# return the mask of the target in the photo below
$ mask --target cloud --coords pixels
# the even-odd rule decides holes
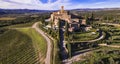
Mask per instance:
[[[43,10],[59,9],[60,7],[60,6],[64,5],[66,9],[70,9],[81,8],[107,8],[116,7],[120,7],[120,1],[118,0],[113,0],[115,1],[111,0],[100,0],[102,1],[94,0],[85,0],[88,1],[93,1],[91,2],[87,2],[81,3],[80,0],[78,1],[76,0],[77,3],[74,3],[73,0],[47,0],[47,3],[43,3],[42,0],[0,0],[0,8],[13,9],[43,9],[41,10],[45,9]]]
[[[32,9],[58,9],[58,7],[62,6],[60,5],[65,5],[65,6],[69,4],[70,3],[66,2],[70,0],[58,0],[52,3],[52,0],[48,0],[48,2],[46,3],[42,3],[41,1],[37,0],[2,0],[0,1],[1,5],[0,3],[0,8],[9,8],[7,9],[13,8],[11,9],[15,8],[13,9],[20,9],[18,8],[23,9],[27,9],[25,8]]]
[[[9,0],[11,1],[20,3],[24,3],[27,4],[32,3],[32,0]]]

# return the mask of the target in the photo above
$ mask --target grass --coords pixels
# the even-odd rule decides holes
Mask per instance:
[[[1,17],[0,20],[14,20],[16,18],[5,17]]]
[[[119,56],[120,52],[119,48],[113,48],[105,47],[101,47],[98,49],[93,51],[92,54],[89,55],[85,57],[83,57],[87,59],[83,61],[73,62],[72,64],[110,64],[110,60],[111,61],[110,59],[111,57],[114,62],[113,64],[117,64],[118,61],[118,64],[120,63],[120,59],[119,61],[120,57],[120,54]],[[102,62],[103,63],[101,63],[101,62]]]
[[[52,52],[51,57],[51,64],[62,64],[60,56],[60,52],[59,45],[58,46],[59,42],[55,39],[53,40],[49,37],[51,39],[52,43],[52,49],[53,47],[51,54]],[[45,32],[46,30],[47,32],[47,30],[40,26],[42,26],[40,23],[39,28],[41,29]],[[47,34],[51,36],[53,35],[49,34]],[[54,31],[53,30],[53,32],[54,32]]]
[[[10,30],[0,36],[0,63],[3,64],[43,64],[44,62],[45,57],[46,53],[46,45],[47,47],[45,39],[40,35],[33,29],[29,28],[25,28],[27,29],[14,30]]]
[[[59,55],[60,53],[59,54],[60,50],[58,46],[58,43],[55,39],[53,43],[54,44],[53,55],[53,63],[51,64],[62,64],[61,59]]]
[[[100,25],[96,26],[101,29],[102,29],[102,32],[103,30],[106,34],[106,37],[103,39],[104,41],[100,43],[106,43],[114,45],[120,45],[120,35],[119,37],[120,33],[120,28],[118,26],[110,25],[106,25],[108,24],[104,25],[100,23],[97,23]]]
[[[8,26],[3,27],[5,28],[21,28],[26,27],[30,27],[36,22],[30,22],[30,23],[19,24]]]
[[[28,35],[28,36],[32,38],[32,40],[35,44],[35,48],[40,50],[42,53],[44,57],[45,57],[47,49],[46,50],[47,46],[46,41],[40,34],[38,34],[34,29],[28,28],[24,29],[20,29],[19,31],[23,32],[23,33]],[[36,48],[37,47],[39,48]]]
[[[99,35],[99,33],[98,32],[94,32],[97,34],[92,34],[92,32],[85,32],[83,33],[75,33],[74,36],[75,42],[76,40],[79,41],[87,41],[96,39]]]
[[[120,33],[120,28],[116,27],[111,27],[103,26],[103,28],[107,28],[108,29],[104,29],[110,34],[110,38],[109,36],[108,38],[111,43],[112,44],[116,44],[117,45],[118,44],[119,46],[120,42],[120,35],[119,37]]]

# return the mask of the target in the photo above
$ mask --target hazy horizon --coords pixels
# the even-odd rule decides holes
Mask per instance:
[[[65,9],[84,9],[88,8],[92,9],[99,8],[120,8],[120,0],[99,0],[101,1],[97,0],[84,0],[86,1],[82,0],[0,0],[0,4],[1,2],[0,7],[2,9],[28,9],[43,10],[56,10],[60,9],[60,6],[65,6]]]

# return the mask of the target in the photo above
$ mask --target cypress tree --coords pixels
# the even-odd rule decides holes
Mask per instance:
[[[64,32],[65,39],[67,39],[69,35],[68,29],[69,25],[68,27],[68,22],[65,22],[65,34]]]

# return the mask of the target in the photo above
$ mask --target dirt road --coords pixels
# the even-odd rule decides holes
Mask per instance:
[[[33,24],[32,28],[33,28],[46,39],[47,43],[47,51],[45,60],[45,64],[50,64],[51,51],[52,50],[51,46],[52,46],[51,40],[47,37],[43,31],[38,28],[38,26],[39,22],[35,22],[37,23]]]

